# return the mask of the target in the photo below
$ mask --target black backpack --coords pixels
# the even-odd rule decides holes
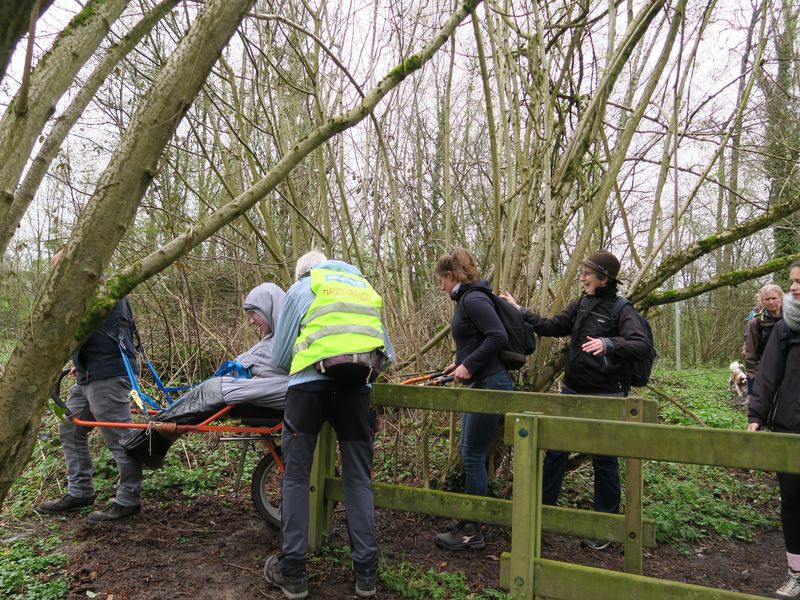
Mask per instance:
[[[646,385],[649,381],[655,360],[657,356],[654,345],[654,338],[651,326],[646,318],[634,309],[636,315],[649,342],[649,350],[647,355],[641,359],[634,359],[627,361],[630,374],[630,382],[633,387],[641,387]],[[619,332],[619,320],[620,314],[624,306],[632,303],[624,297],[618,296],[613,304],[611,313],[612,325],[612,331]]]
[[[499,353],[499,359],[508,370],[516,370],[522,368],[526,363],[526,357],[534,352],[536,347],[535,333],[531,324],[525,321],[521,312],[507,301],[486,290],[479,290],[489,295],[494,305],[497,314],[506,332],[508,339],[508,346]]]

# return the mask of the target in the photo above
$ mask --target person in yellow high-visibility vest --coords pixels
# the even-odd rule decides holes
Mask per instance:
[[[303,598],[308,596],[306,566],[308,554],[309,500],[309,479],[317,437],[323,423],[328,420],[335,429],[342,458],[342,475],[353,566],[356,580],[355,591],[358,597],[373,597],[376,592],[378,550],[371,482],[373,438],[369,404],[371,389],[364,378],[357,382],[335,378],[329,365],[344,356],[371,357],[380,350],[384,362],[394,361],[394,353],[380,315],[381,299],[360,271],[348,263],[328,259],[317,250],[301,256],[295,269],[296,283],[288,290],[276,327],[272,361],[289,373],[289,378],[281,444],[285,469],[282,481],[282,553],[266,559],[264,571],[267,581],[281,589],[287,598]]]

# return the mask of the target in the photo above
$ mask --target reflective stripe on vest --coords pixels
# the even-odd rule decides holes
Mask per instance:
[[[315,298],[302,320],[300,326],[300,333],[294,345],[290,374],[295,373],[325,358],[345,354],[367,352],[384,346],[384,334],[380,316],[381,298],[363,276],[321,268],[310,270],[310,285]]]

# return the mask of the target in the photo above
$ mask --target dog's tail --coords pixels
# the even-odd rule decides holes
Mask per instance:
[[[729,370],[732,372],[739,371],[743,370],[742,369],[740,365],[736,360],[729,365]]]

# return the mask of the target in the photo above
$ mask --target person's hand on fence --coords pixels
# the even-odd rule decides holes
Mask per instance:
[[[753,422],[755,423],[750,423],[747,428],[747,431],[752,432],[759,431],[760,427],[759,423]]]

